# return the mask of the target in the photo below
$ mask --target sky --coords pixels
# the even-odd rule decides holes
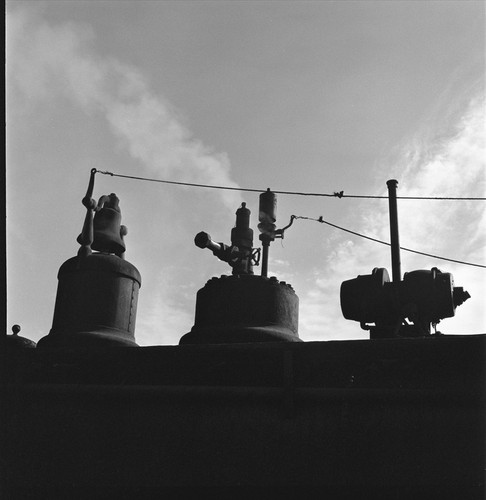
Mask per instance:
[[[175,181],[276,191],[387,195],[386,180],[398,180],[398,196],[482,197],[486,196],[485,3],[481,1],[171,1],[8,1],[6,5],[7,201],[7,325],[20,324],[22,335],[35,341],[50,333],[60,265],[76,254],[85,212],[82,202],[92,168],[121,174]],[[135,335],[139,345],[174,345],[193,327],[196,293],[212,277],[231,273],[230,266],[194,245],[194,235],[205,230],[216,241],[229,244],[236,210],[244,200],[251,211],[254,246],[258,248],[258,192],[219,190],[154,183],[96,174],[93,198],[113,192],[120,198],[123,224],[128,228],[126,259],[137,267],[142,276]],[[341,315],[339,292],[341,283],[383,266],[391,273],[390,248],[311,220],[299,219],[270,248],[269,275],[291,284],[299,297],[299,337],[305,341],[366,339],[370,334]],[[400,243],[405,248],[486,266],[486,205],[484,201],[398,200]],[[292,215],[316,218],[389,242],[388,200],[285,195],[277,195],[277,228],[287,225]],[[402,273],[435,267],[453,275],[455,286],[463,286],[472,297],[437,326],[443,334],[485,334],[486,269],[401,251]]]

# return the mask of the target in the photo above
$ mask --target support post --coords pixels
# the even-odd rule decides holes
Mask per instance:
[[[390,234],[392,266],[392,282],[401,282],[401,273],[400,250],[398,225],[397,202],[397,195],[396,193],[398,181],[393,179],[387,181],[389,201]]]
[[[266,239],[261,238],[262,244],[262,250],[261,271],[261,276],[263,277],[267,277],[268,273],[268,262],[269,250],[270,242],[267,237]]]

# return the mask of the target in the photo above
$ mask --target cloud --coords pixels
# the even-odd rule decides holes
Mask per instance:
[[[483,94],[472,98],[464,112],[457,122],[448,132],[435,137],[430,144],[423,144],[418,137],[410,148],[404,151],[403,158],[409,157],[413,147],[414,157],[412,161],[403,161],[399,167],[403,172],[403,188],[399,191],[405,195],[460,197],[484,197],[486,190],[486,154],[485,103]],[[412,243],[420,246],[425,251],[445,256],[445,252],[451,252],[462,260],[472,259],[484,263],[485,240],[483,230],[486,213],[483,202],[471,202],[457,201],[451,202],[433,201],[414,203],[406,206],[407,211],[400,228],[404,236]],[[470,245],[472,241],[479,252],[474,250]],[[409,246],[404,239],[403,246]],[[483,255],[479,255],[482,247]]]
[[[229,158],[224,152],[217,152],[193,136],[183,114],[159,92],[155,92],[147,75],[118,59],[97,54],[97,39],[90,27],[74,23],[48,24],[39,11],[12,7],[7,16],[7,51],[8,103],[10,112],[21,113],[59,109],[70,117],[73,109],[82,113],[93,126],[102,121],[119,149],[109,149],[107,154],[122,160],[123,173],[194,182],[234,186]],[[241,200],[239,192],[165,190],[162,195],[132,182],[122,200],[123,215],[137,222],[128,225],[128,256],[143,274],[136,334],[141,345],[173,343],[192,326],[196,292],[213,273],[229,272],[226,265],[193,247],[192,238],[200,229],[213,233],[217,241],[227,241],[235,211]],[[466,91],[457,96],[462,77],[458,72],[455,83],[442,92],[417,134],[396,147],[370,174],[379,181],[365,189],[386,194],[385,181],[393,177],[399,180],[399,194],[467,196],[485,196],[484,97],[478,84],[465,85]],[[287,264],[288,258],[272,261],[271,273],[292,284],[300,298],[300,335],[305,340],[367,337],[357,323],[344,320],[339,309],[339,288],[342,281],[370,273],[373,267],[390,267],[390,251],[388,247],[334,231],[323,243],[319,266],[308,273]],[[483,231],[486,221],[484,202],[411,202],[399,201],[400,238],[402,246],[449,257],[481,263],[485,262],[485,243]],[[446,331],[466,333],[484,331],[483,297],[485,290],[484,271],[402,252],[402,272],[435,266],[453,273],[457,284],[469,290],[473,298],[458,309],[456,318],[445,321]],[[380,239],[389,241],[389,224],[386,201],[356,203],[343,217],[343,226]],[[39,291],[35,293],[39,309],[52,318],[53,301]],[[52,236],[48,249],[59,248],[59,241],[72,231],[72,220]],[[41,274],[38,283],[54,281],[57,268],[47,270],[45,264],[35,271]],[[93,162],[77,157],[62,175],[73,175],[73,169],[85,163],[87,173]],[[26,229],[16,225],[15,236],[19,241],[35,241]],[[46,185],[57,186],[59,175],[44,167],[43,176],[52,176]],[[30,154],[41,167],[43,160],[32,144],[25,144]],[[29,300],[14,294],[11,299],[23,304]],[[14,285],[30,291],[31,281]],[[41,255],[46,247],[45,243],[31,252]],[[80,218],[72,235],[73,243],[81,224]],[[24,263],[19,257],[15,267],[21,270]],[[19,271],[11,281],[25,279]],[[307,245],[312,246],[316,240],[311,236]],[[50,193],[45,206],[52,203]],[[18,258],[12,251],[9,260]],[[271,255],[278,254],[274,244]],[[77,196],[81,199],[84,183]],[[12,208],[18,202],[12,197]]]
[[[459,115],[447,109],[442,114],[455,119],[447,128],[438,115],[397,151],[393,169],[378,168],[378,173],[399,180],[398,196],[484,197],[486,190],[486,157],[485,102],[482,92],[470,97]],[[398,200],[400,242],[401,246],[449,258],[486,265],[486,242],[484,231],[486,224],[486,210],[482,201],[404,201]],[[306,293],[301,298],[301,336],[307,340],[323,340],[323,332],[328,332],[326,338],[357,338],[361,333],[358,323],[344,322],[337,309],[330,308],[331,315],[324,315],[325,305],[339,297],[339,286],[342,281],[353,278],[360,274],[369,274],[373,267],[387,267],[391,275],[390,248],[363,240],[342,236],[327,246],[328,257],[325,269],[316,274]],[[471,293],[472,298],[456,310],[456,317],[445,320],[440,329],[447,333],[480,333],[485,331],[486,317],[483,303],[486,290],[486,274],[484,269],[470,267],[401,251],[402,273],[418,269],[429,269],[435,266],[454,275],[456,286],[462,286]],[[385,241],[390,241],[388,209],[363,202],[357,210],[359,217],[349,217],[348,228]]]
[[[104,145],[103,152],[114,166],[121,160],[119,173],[197,183],[238,187],[232,178],[230,160],[224,152],[217,152],[193,136],[181,112],[160,93],[153,90],[148,77],[137,68],[113,57],[102,57],[98,54],[95,34],[89,26],[74,23],[50,24],[42,16],[41,8],[10,8],[7,20],[7,67],[9,112],[17,117],[23,114],[16,136],[10,136],[10,144],[20,142],[24,131],[30,129],[31,117],[46,116],[55,111],[58,115],[45,121],[54,128],[58,126],[57,120],[61,115],[70,125],[77,113],[83,116],[82,126],[102,129],[100,122],[111,135],[112,142]],[[160,185],[132,184],[125,188],[121,204],[124,222],[128,227],[127,256],[142,272],[142,285],[139,298],[136,336],[141,345],[173,343],[191,327],[194,313],[195,293],[204,283],[212,266],[202,264],[212,259],[211,255],[198,254],[193,244],[194,235],[207,223],[209,229],[222,226],[229,232],[241,199],[240,192],[212,190],[206,192],[176,188],[160,189]],[[34,140],[24,147],[27,156],[36,157],[36,168],[41,169],[44,181],[50,190],[68,176],[78,175],[79,165],[86,165],[86,182],[93,163],[92,152],[87,151],[82,158],[74,154],[72,144],[63,144],[62,148],[72,160],[63,165],[64,172],[51,166],[39,151],[40,147]],[[67,211],[63,211],[62,225],[49,241],[49,248],[59,248],[61,238],[72,238],[74,255],[77,250],[74,241],[83,220],[67,220]],[[10,302],[20,303],[21,290],[31,286],[23,282],[24,278],[17,270],[9,285]],[[54,305],[42,295],[38,308],[45,310],[41,332],[47,332]],[[10,218],[9,231],[16,231],[18,239],[32,239],[27,226],[13,226]],[[39,283],[55,279],[56,269],[43,265],[37,272],[44,275]],[[17,252],[11,252],[9,258],[9,268],[19,270],[23,267]],[[23,322],[32,331],[39,318],[28,318],[28,312],[22,312]],[[112,179],[97,177],[94,196],[99,196],[98,189]],[[45,149],[55,158],[60,145],[52,143]],[[16,198],[12,197],[10,213],[18,213]],[[80,200],[86,187],[84,183],[74,195]],[[53,192],[37,201],[48,205]],[[31,164],[23,155],[24,170]],[[193,265],[195,258],[200,258],[202,265]],[[66,195],[72,206],[73,192]],[[33,254],[41,255],[38,249]]]
[[[184,123],[181,113],[162,96],[151,89],[146,77],[136,68],[125,64],[114,58],[102,58],[95,54],[95,38],[91,28],[73,23],[50,25],[31,11],[18,9],[8,14],[8,73],[14,88],[31,103],[36,100],[57,100],[60,94],[88,113],[99,113],[104,117],[121,148],[125,149],[141,168],[162,177],[177,174],[177,180],[204,183],[215,183],[234,187],[238,186],[231,178],[229,159],[226,154],[215,152],[194,137]],[[239,195],[232,192],[222,191],[217,193],[231,210],[240,201]]]
[[[155,279],[155,284],[152,288],[153,292],[140,301],[137,313],[136,340],[139,345],[147,345],[178,344],[180,337],[185,333],[189,332],[194,323],[194,310],[186,305],[194,302],[194,290],[198,287],[190,284],[183,285],[176,288],[168,287],[167,283],[179,281],[180,270],[168,265]]]

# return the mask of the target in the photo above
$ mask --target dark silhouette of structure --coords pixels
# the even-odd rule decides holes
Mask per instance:
[[[239,209],[230,247],[199,235],[195,241],[232,266],[232,276],[211,279],[197,294],[195,325],[178,346],[137,347],[134,336],[136,297],[141,280],[137,270],[122,258],[125,251],[119,217],[114,213],[102,213],[103,208],[117,212],[118,202],[110,194],[108,206],[97,205],[91,198],[94,182],[93,171],[84,203],[87,209],[78,255],[61,266],[52,331],[33,348],[6,336],[1,343],[1,458],[0,497],[7,499],[84,498],[88,499],[194,497],[232,498],[236,495],[265,498],[484,499],[485,431],[485,335],[448,336],[401,328],[400,316],[409,311],[409,304],[427,305],[437,290],[419,287],[420,293],[388,307],[385,273],[345,285],[343,311],[362,323],[375,322],[386,334],[359,341],[301,342],[297,333],[298,298],[288,284],[251,271],[257,259],[249,227],[249,211],[244,205]],[[438,286],[438,299],[430,304],[449,304],[449,308],[418,318],[436,322],[454,311],[459,301],[451,280],[436,273],[419,274],[419,279]],[[275,236],[275,219],[264,222],[264,240]],[[396,288],[405,287],[398,272]],[[100,242],[97,253],[92,252],[94,240]],[[391,308],[385,319],[379,314]]]
[[[363,329],[370,331],[370,338],[422,337],[431,335],[431,327],[435,327],[442,319],[454,316],[456,308],[464,303],[471,296],[461,287],[454,287],[453,278],[450,273],[443,273],[437,267],[430,270],[416,270],[405,274],[402,282],[401,271],[396,189],[398,185],[396,180],[387,181],[389,193],[390,228],[392,267],[392,283],[385,268],[374,268],[371,274],[342,282],[340,294],[342,312],[346,319],[359,321]]]
[[[244,202],[236,212],[236,223],[231,232],[231,246],[213,242],[208,234],[204,232],[198,233],[195,238],[196,247],[211,249],[215,256],[232,266],[232,276],[223,276],[209,280],[204,287],[198,291],[196,301],[195,324],[190,332],[181,338],[180,344],[197,343],[217,343],[280,342],[298,342],[298,298],[290,284],[278,281],[275,277],[267,278],[268,246],[275,237],[276,196],[269,190],[260,196],[260,223],[259,227],[266,242],[263,253],[261,277],[253,274],[253,265],[259,263],[260,252],[253,248],[253,232],[250,226],[250,211]]]
[[[121,225],[121,212],[116,194],[102,195],[97,204],[92,197],[96,170],[92,169],[87,192],[82,201],[87,211],[82,231],[77,240],[80,245],[77,256],[70,259],[61,266],[58,275],[58,287],[52,328],[49,334],[39,341],[39,347],[64,347],[69,348],[96,347],[106,345],[136,346],[134,337],[138,294],[141,284],[141,277],[139,271],[132,264],[125,260],[125,244],[123,239],[127,232],[126,226]]]

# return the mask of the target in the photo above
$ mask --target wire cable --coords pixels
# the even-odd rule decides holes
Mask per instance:
[[[119,174],[107,171],[102,171],[94,168],[95,172],[116,177],[175,185],[225,190],[233,190],[245,192],[262,192],[265,190],[259,189],[221,186],[193,183],[173,181],[135,176]],[[310,193],[286,191],[272,191],[277,194],[284,194],[306,196],[337,197],[340,198],[346,197],[351,198],[384,199],[389,199],[385,196],[344,195],[343,191],[332,193],[334,194],[316,193]],[[304,219],[323,223],[340,230],[384,245],[391,246],[391,244],[336,225],[324,220],[321,215],[318,219],[309,217],[292,215],[290,219]],[[411,249],[404,247],[400,247],[400,249],[408,252],[426,256],[433,258],[475,267],[486,268],[486,265],[477,264],[439,256]],[[396,197],[402,199],[429,200],[486,200],[486,198],[473,198],[429,197]]]
[[[212,189],[223,190],[230,190],[244,192],[256,192],[260,193],[266,191],[266,189],[246,188],[230,186],[223,186],[184,182],[166,180],[121,174],[95,169],[97,173],[122,178],[175,185]],[[367,199],[388,199],[388,196],[358,195],[346,194],[342,191],[330,193],[302,192],[292,191],[271,190],[276,194],[301,196],[320,197],[348,198]],[[486,200],[486,197],[430,197],[408,196],[397,196],[397,199],[416,200],[455,200],[482,201]]]
[[[323,223],[340,230],[372,241],[389,246],[392,244],[348,229],[347,229],[324,220],[321,215],[318,219],[309,217],[292,215],[291,218],[296,219],[302,219],[314,221],[321,223]],[[411,249],[404,247],[398,247],[402,250],[413,253],[426,256],[437,259],[443,260],[460,264],[483,268],[486,268],[486,265],[477,264],[435,255]]]

